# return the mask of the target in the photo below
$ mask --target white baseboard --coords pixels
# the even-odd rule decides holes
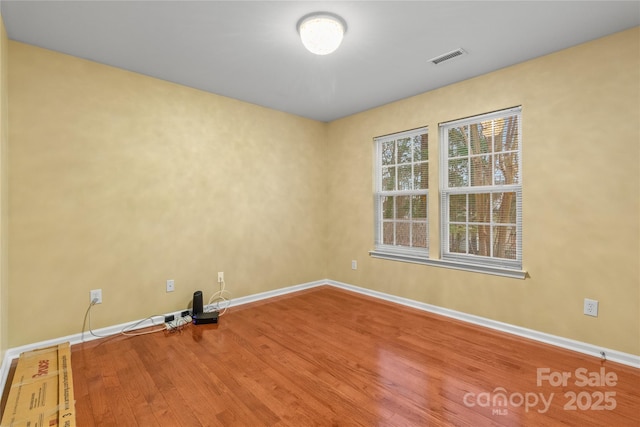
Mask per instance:
[[[21,353],[60,344],[68,341],[72,345],[73,345],[119,334],[123,330],[133,331],[139,329],[161,324],[164,322],[163,316],[152,316],[152,318],[143,319],[98,329],[93,331],[97,336],[92,335],[90,332],[85,332],[26,345],[9,349],[5,353],[4,357],[0,366],[0,395],[4,389],[12,361],[20,356]],[[230,301],[229,307],[237,306],[299,291],[327,284],[327,280],[320,280],[251,295],[234,299]],[[167,316],[173,314],[177,319],[182,310],[171,313],[166,313]],[[213,306],[207,305],[205,311],[209,308]]]
[[[135,321],[94,330],[93,332],[101,336],[94,336],[89,332],[85,332],[39,342],[9,349],[5,353],[4,358],[0,367],[0,393],[4,390],[11,364],[13,360],[18,358],[21,353],[38,349],[52,346],[67,342],[71,345],[87,342],[118,334],[124,330],[132,330],[139,329],[164,323],[164,318],[154,322],[150,318],[146,319]],[[179,312],[167,314],[179,315]],[[162,316],[152,316],[159,318]]]
[[[278,289],[238,298],[231,299],[230,307],[246,304],[278,296],[280,296],[299,291],[312,288],[323,285],[330,284],[331,281],[324,279],[325,280],[320,280]]]
[[[596,357],[601,359],[601,353],[604,352],[607,360],[637,368],[640,368],[640,356],[622,352],[558,336],[501,322],[486,318],[465,313],[405,298],[347,284],[327,279],[326,283],[336,287],[403,305],[485,327],[541,342]]]
[[[292,293],[320,286],[327,285],[425,311],[530,339],[596,357],[601,358],[601,352],[605,352],[607,360],[630,366],[636,368],[640,368],[640,356],[626,353],[517,326],[433,305],[352,285],[332,280],[325,279],[237,298],[230,301],[229,307],[242,305]],[[116,335],[125,329],[134,330],[162,324],[164,319],[154,321],[149,318],[99,329],[94,331],[99,337],[92,335],[88,332],[80,333],[9,349],[5,353],[0,369],[0,393],[4,390],[11,364],[23,352],[51,346],[66,342],[72,345],[99,339],[103,336]],[[178,316],[181,311],[166,314]]]

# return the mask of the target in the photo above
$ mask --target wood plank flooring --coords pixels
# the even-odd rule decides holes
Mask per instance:
[[[640,426],[640,370],[572,352],[327,286],[231,309],[216,325],[190,325],[181,332],[111,338],[72,346],[72,358],[78,426],[512,426]]]

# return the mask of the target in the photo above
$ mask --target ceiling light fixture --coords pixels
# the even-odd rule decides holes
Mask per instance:
[[[340,45],[347,28],[346,23],[342,18],[337,15],[326,12],[316,12],[302,17],[297,24],[297,28],[304,46],[311,52],[318,55],[325,55],[334,52]]]

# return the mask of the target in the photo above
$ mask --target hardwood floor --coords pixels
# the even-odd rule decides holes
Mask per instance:
[[[190,325],[179,333],[110,338],[71,347],[78,426],[428,426],[559,426],[640,426],[640,370],[553,347],[331,287],[322,287],[232,309],[215,325]],[[565,385],[557,382],[565,372]]]

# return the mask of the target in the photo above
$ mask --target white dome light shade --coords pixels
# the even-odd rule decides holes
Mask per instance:
[[[303,45],[311,52],[318,55],[325,55],[334,52],[341,44],[346,28],[345,22],[339,17],[335,15],[327,13],[318,13],[303,17],[298,23],[298,29]]]

